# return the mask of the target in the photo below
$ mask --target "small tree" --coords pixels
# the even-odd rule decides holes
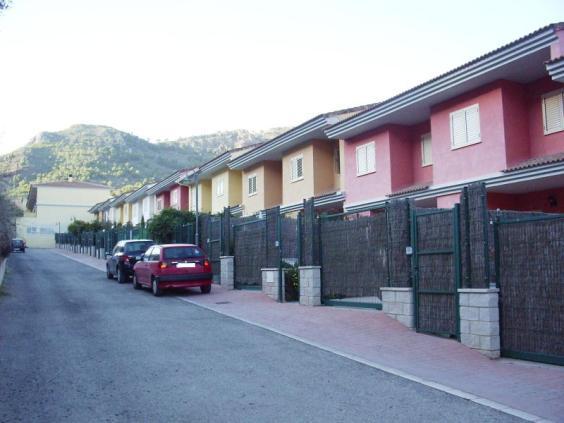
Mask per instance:
[[[173,240],[175,228],[181,225],[193,222],[195,221],[195,217],[194,213],[186,211],[181,211],[171,208],[167,208],[150,220],[147,225],[148,232],[151,238],[160,243],[169,243]]]

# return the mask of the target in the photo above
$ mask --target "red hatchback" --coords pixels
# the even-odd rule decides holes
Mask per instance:
[[[213,277],[211,263],[203,250],[197,246],[190,244],[167,244],[151,246],[134,266],[133,287],[138,290],[143,286],[150,287],[155,296],[160,296],[165,289],[199,287],[202,293],[206,294],[210,292]]]

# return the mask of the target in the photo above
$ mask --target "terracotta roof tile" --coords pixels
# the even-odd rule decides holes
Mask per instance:
[[[508,172],[530,168],[536,167],[549,164],[556,163],[564,161],[564,152],[560,153],[529,159],[519,163],[502,171],[504,172]]]
[[[389,197],[394,197],[414,192],[422,191],[427,189],[430,187],[431,183],[420,183],[422,184],[417,184],[402,188],[402,189],[393,192],[389,194],[386,195]]]

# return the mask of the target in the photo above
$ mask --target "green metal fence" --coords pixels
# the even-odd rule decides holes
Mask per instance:
[[[414,288],[415,323],[417,331],[452,337],[460,338],[459,321],[458,293],[461,277],[459,204],[452,209],[413,209],[411,218],[412,238],[412,269]]]
[[[501,352],[504,356],[564,365],[564,215],[547,215],[498,212],[494,221],[494,229],[496,273],[496,283],[500,290],[500,320]]]

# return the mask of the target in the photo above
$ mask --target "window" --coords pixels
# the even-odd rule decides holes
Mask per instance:
[[[451,113],[450,116],[451,140],[451,148],[454,149],[481,142],[480,131],[479,106],[476,104],[471,106]]]
[[[149,261],[159,261],[160,259],[160,247],[153,247],[153,249],[149,258]]]
[[[163,201],[162,199],[158,199],[157,202],[157,210],[160,211],[162,210],[163,206]]]
[[[255,173],[254,175],[252,175],[248,176],[248,194],[249,196],[256,195],[257,191],[257,177]]]
[[[143,241],[138,241],[134,242],[129,242],[125,244],[124,252],[129,253],[143,253],[150,247],[154,244],[153,242]]]
[[[421,166],[424,167],[432,164],[432,144],[431,133],[425,134],[421,136]]]
[[[195,258],[206,257],[203,251],[197,247],[193,246],[187,247],[168,247],[163,249],[163,259],[174,260],[179,260]]]
[[[543,119],[544,133],[545,135],[564,130],[564,89],[557,92],[553,92],[543,96],[542,101]]]
[[[371,142],[366,144],[358,146],[356,150],[357,177],[366,174],[371,173],[375,171],[375,142]]]
[[[175,190],[171,191],[171,205],[177,205],[178,203],[178,189],[173,189]]]
[[[290,160],[291,169],[291,173],[290,178],[291,182],[297,181],[303,179],[303,155],[302,155],[295,157]]]
[[[154,247],[149,247],[143,256],[143,261],[149,261],[149,260],[151,257],[151,255],[153,252]]]
[[[216,192],[217,197],[225,195],[224,194],[224,179],[222,178],[217,181]]]
[[[47,235],[54,234],[55,232],[53,228],[48,226],[31,226],[27,227],[27,233],[30,234],[34,234]]]

